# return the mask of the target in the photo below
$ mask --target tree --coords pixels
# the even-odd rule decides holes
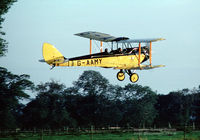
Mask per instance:
[[[54,94],[62,94],[64,91],[66,87],[65,86],[65,85],[53,80],[49,81],[51,82],[42,83],[36,86],[35,91],[39,94],[49,93]]]
[[[112,116],[110,113],[112,109],[112,103],[110,99],[109,101],[110,95],[109,93],[108,95],[108,90],[110,94],[110,87],[111,87],[107,79],[102,76],[99,72],[93,71],[84,71],[77,81],[73,82],[74,87],[67,88],[67,90],[65,90],[66,94],[66,105],[69,111],[71,112],[78,122],[79,125],[84,127],[92,125],[97,126],[95,127],[100,127],[111,123],[111,121],[109,123],[108,118],[113,121],[114,119],[110,117]]]
[[[8,72],[6,68],[4,68],[0,67],[0,128],[15,128],[16,126],[16,115],[19,115],[21,106],[20,100],[23,99],[28,99],[29,97],[29,96],[26,92],[33,89],[33,85],[34,86],[32,82],[28,80],[30,76],[26,75],[15,75],[10,72]]]
[[[156,123],[158,127],[164,127],[168,126],[168,122],[169,123],[174,126],[184,126],[189,124],[190,122],[191,124],[191,117],[196,117],[195,112],[196,107],[195,102],[196,98],[197,100],[199,99],[195,97],[196,95],[197,94],[193,91],[188,89],[184,89],[182,90],[170,92],[168,95],[158,95],[158,102],[156,105],[156,109],[158,110],[158,114],[159,114],[155,120]]]
[[[77,93],[85,96],[86,95],[94,95],[92,94],[98,95],[102,95],[106,93],[108,89],[109,85],[109,83],[107,79],[103,77],[100,73],[95,71],[90,70],[88,71],[84,71],[82,75],[80,76],[78,80],[73,83],[74,87],[74,91],[76,91]]]
[[[140,85],[134,84],[129,84],[125,86],[122,92],[123,97],[124,95],[123,102],[124,111],[123,118],[121,124],[128,124],[132,126],[139,127],[147,126],[151,126],[157,114],[157,112],[154,106],[155,106],[156,102],[156,93],[152,91],[149,87],[145,86],[144,87]]]
[[[1,35],[2,36],[6,34],[5,33],[1,31],[2,29],[2,23],[5,19],[3,17],[4,14],[8,12],[8,10],[14,2],[18,1],[16,0],[1,0],[0,2],[0,57],[3,56],[5,56],[6,51],[7,53],[8,42],[7,44],[6,40],[2,39]]]
[[[36,91],[38,94],[35,99],[34,99],[29,103],[27,105],[23,110],[23,113],[24,127],[29,128],[46,128],[57,129],[62,128],[66,126],[71,126],[72,128],[75,124],[75,122],[70,116],[70,115],[67,110],[65,105],[65,101],[63,98],[63,91],[65,90],[65,86],[55,81],[49,81],[51,82],[42,83],[36,86]]]
[[[196,89],[192,90],[192,96],[191,94],[192,98],[191,96],[192,100],[191,113],[191,114],[190,118],[192,123],[194,122],[196,125],[197,126],[200,128],[200,84],[199,87]]]
[[[104,96],[100,95],[96,95],[94,94],[85,96],[81,95],[68,95],[66,93],[63,99],[65,100],[65,105],[67,109],[67,110],[70,114],[77,122],[78,126],[85,127],[89,127],[92,125],[96,127],[107,127],[109,124],[110,126],[112,125],[116,126],[118,124],[122,117],[121,111],[118,108],[118,104],[116,104],[116,102],[112,100],[110,100]]]

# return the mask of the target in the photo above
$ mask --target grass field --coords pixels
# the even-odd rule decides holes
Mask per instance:
[[[25,135],[9,137],[5,138],[0,138],[0,140],[184,140],[184,133],[182,132],[176,132],[166,133],[162,132],[164,133],[122,133],[112,134],[108,133],[102,134],[95,134],[83,135],[85,134],[79,135],[69,135],[51,136],[25,136]],[[188,133],[185,136],[185,140],[200,140],[200,131],[196,131]]]

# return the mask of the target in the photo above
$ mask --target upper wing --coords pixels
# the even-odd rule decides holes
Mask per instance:
[[[106,42],[110,42],[123,40],[130,39],[126,37],[115,37],[108,34],[97,32],[91,31],[87,31],[89,32],[84,32],[75,34],[75,35],[87,38],[96,40]]]
[[[162,40],[166,40],[163,38],[151,38],[147,39],[134,39],[122,40],[117,43],[146,43],[159,41]]]

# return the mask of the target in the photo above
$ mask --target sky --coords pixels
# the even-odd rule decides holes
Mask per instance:
[[[152,61],[153,65],[163,64],[167,67],[150,70],[136,71],[139,75],[139,81],[136,83],[145,86],[149,86],[153,90],[160,94],[167,94],[172,91],[176,91],[185,88],[191,89],[200,85],[200,54],[200,39],[200,0],[167,0],[163,1],[157,0],[71,0],[18,0],[4,17],[3,30],[6,34],[4,38],[9,43],[8,48],[8,52],[5,57],[0,58],[0,65],[6,68],[14,74],[26,74],[30,75],[30,80],[37,84],[46,82],[52,79],[63,83],[68,87],[72,86],[73,81],[77,81],[80,75],[86,70],[94,70],[99,72],[108,79],[111,84],[123,86],[130,83],[128,75],[124,81],[118,81],[116,77],[118,70],[93,67],[57,67],[51,70],[49,65],[37,61],[42,58],[42,44],[45,42],[51,43],[67,58],[89,54],[89,40],[74,35],[74,34],[87,31],[94,31],[106,33],[115,36],[125,36],[131,38],[148,38],[161,37],[167,40],[152,43],[153,51]],[[93,48],[93,52],[98,52],[98,48]]]

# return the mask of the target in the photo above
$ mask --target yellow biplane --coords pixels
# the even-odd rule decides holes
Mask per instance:
[[[84,32],[76,34],[75,35],[82,37],[88,38],[90,41],[90,54],[77,57],[69,58],[64,57],[53,45],[46,43],[43,44],[43,60],[40,60],[40,62],[45,62],[50,65],[51,65],[53,69],[55,66],[64,66],[68,67],[75,66],[81,67],[80,66],[84,67],[88,66],[92,67],[96,67],[109,68],[119,69],[119,72],[117,74],[117,79],[122,82],[125,78],[125,73],[127,73],[130,77],[130,81],[134,83],[138,81],[139,77],[135,72],[137,70],[147,70],[160,67],[164,67],[164,65],[157,65],[153,66],[152,63],[152,42],[163,40],[165,39],[161,38],[139,39],[130,39],[126,37],[115,37],[108,34],[98,32],[88,31],[89,32]],[[100,52],[98,53],[93,53],[92,55],[92,42],[93,40],[98,41],[100,41]],[[109,52],[107,47],[103,52],[103,42],[111,47]],[[141,64],[147,61],[147,63],[149,59],[149,63],[145,65]]]

